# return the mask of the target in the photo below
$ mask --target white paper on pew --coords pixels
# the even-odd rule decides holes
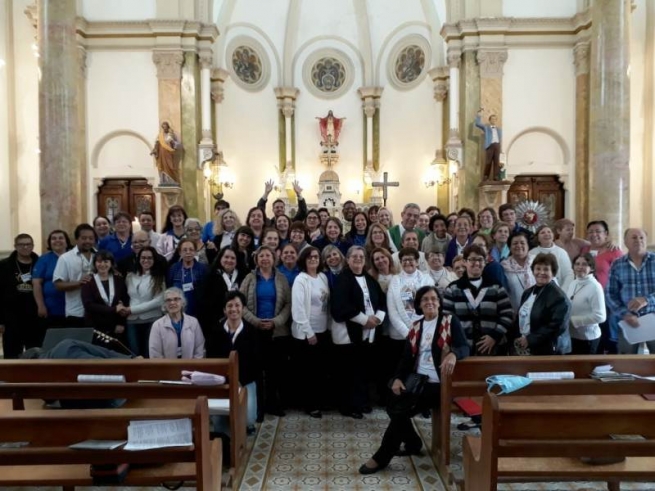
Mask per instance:
[[[205,386],[214,385],[224,385],[226,382],[226,377],[216,374],[209,373],[197,371],[192,371],[182,370],[182,380],[187,381],[195,385],[201,385]]]
[[[126,382],[125,375],[112,375],[90,374],[79,374],[77,377],[77,381],[81,383],[122,383]]]
[[[631,344],[636,344],[655,340],[655,314],[651,313],[638,318],[639,326],[636,328],[631,326],[624,321],[619,321],[619,325],[622,329],[626,340]]]
[[[565,371],[563,372],[528,372],[527,377],[533,380],[554,380],[575,379],[575,372]]]
[[[597,374],[609,372],[613,370],[613,366],[608,364],[609,365],[604,365],[598,366],[593,369],[592,374]]]
[[[187,418],[174,420],[155,420],[131,421],[128,427],[128,443],[125,445],[124,450],[144,450],[160,448],[184,446],[189,446],[193,445],[191,420]]]
[[[229,415],[230,407],[230,403],[229,399],[208,399],[208,407],[210,415]]]

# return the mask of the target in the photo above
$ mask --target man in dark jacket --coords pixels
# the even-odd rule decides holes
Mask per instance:
[[[0,333],[3,333],[3,344],[4,358],[9,359],[18,358],[24,349],[41,345],[44,333],[43,325],[39,320],[37,313],[37,307],[33,293],[32,276],[32,270],[39,256],[33,252],[34,242],[31,236],[27,234],[19,234],[14,241],[15,250],[8,257],[0,262]]]

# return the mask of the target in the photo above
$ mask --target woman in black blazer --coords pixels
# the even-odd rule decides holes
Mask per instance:
[[[422,445],[421,439],[414,429],[411,418],[427,409],[439,407],[440,399],[440,376],[446,374],[452,374],[456,362],[468,356],[469,348],[465,335],[457,317],[442,313],[439,294],[436,286],[423,286],[416,293],[414,302],[415,312],[424,318],[415,323],[410,330],[402,357],[390,388],[398,398],[405,389],[404,382],[410,374],[417,373],[428,377],[416,404],[403,410],[389,411],[390,421],[379,449],[358,471],[362,474],[372,474],[381,470],[387,466],[394,455],[414,455],[419,453]],[[394,399],[391,400],[390,409],[394,404]],[[399,449],[404,442],[404,451]]]
[[[335,359],[339,361],[336,366],[336,378],[338,382],[339,408],[342,414],[361,420],[363,412],[370,412],[369,408],[367,384],[372,378],[372,368],[376,366],[376,362],[373,358],[373,345],[380,336],[380,327],[386,316],[386,298],[378,282],[365,271],[365,249],[361,246],[352,246],[348,251],[346,257],[348,267],[337,276],[331,292],[331,312],[334,322],[331,329],[334,346]]]
[[[560,336],[567,333],[571,307],[570,301],[554,280],[558,270],[558,265],[556,257],[549,253],[540,253],[534,258],[531,267],[537,284],[523,291],[520,306],[509,335],[512,354],[523,355],[552,355],[557,352],[564,354],[570,351],[570,340],[557,343]]]
[[[256,328],[243,319],[243,309],[246,303],[246,298],[241,292],[236,290],[227,292],[225,299],[224,318],[207,329],[209,336],[206,340],[206,358],[228,358],[231,351],[237,351],[239,368],[239,382],[241,386],[246,388],[248,392],[247,409],[247,426],[253,429],[257,416],[257,397],[256,382],[261,376],[261,356]]]

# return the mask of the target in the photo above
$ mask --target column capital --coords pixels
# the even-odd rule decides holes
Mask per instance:
[[[222,102],[224,98],[224,90],[223,85],[229,76],[229,72],[222,68],[214,68],[211,72],[211,82],[210,91],[212,100],[217,104]]]
[[[213,55],[211,50],[202,50],[198,53],[199,61],[201,69],[211,69],[213,62]]]
[[[299,93],[299,89],[292,87],[277,87],[273,89],[278,101],[278,106],[286,118],[290,118],[293,116],[295,108],[295,101]]]
[[[589,42],[585,41],[583,42],[577,42],[573,50],[575,70],[576,76],[585,74],[589,74],[590,64],[590,55],[591,47]]]
[[[87,71],[86,72],[87,65],[87,50],[82,46],[78,44],[77,55],[78,60],[81,76],[86,79]]]
[[[362,106],[365,114],[367,118],[372,118],[375,114],[376,110],[380,107],[380,99],[383,91],[383,87],[371,86],[361,87],[357,90],[362,100]]]
[[[168,50],[164,51],[154,51],[152,58],[157,68],[157,78],[160,80],[179,80],[182,76],[182,66],[184,62],[184,53],[180,50]]]
[[[480,78],[502,78],[503,74],[503,64],[507,61],[508,55],[507,49],[503,48],[495,49],[490,49],[486,48],[477,50],[477,59],[480,69]]]
[[[459,48],[450,48],[449,46],[447,53],[447,62],[449,68],[455,68],[459,69],[460,67],[462,53]]]
[[[444,102],[448,94],[449,84],[449,66],[439,66],[432,69],[428,72],[434,83],[434,97],[437,102]]]

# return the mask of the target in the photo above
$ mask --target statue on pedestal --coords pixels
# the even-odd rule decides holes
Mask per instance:
[[[502,180],[500,177],[500,160],[502,137],[502,132],[501,128],[497,126],[497,116],[493,114],[489,116],[488,124],[482,123],[482,116],[483,108],[481,107],[476,115],[475,126],[484,131],[485,163],[483,177],[483,181],[497,181]]]
[[[332,109],[331,111],[330,109],[326,117],[316,117],[319,121],[319,127],[321,135],[321,146],[324,153],[330,152],[332,153],[336,153],[336,148],[339,144],[339,137],[343,123],[346,118],[338,118],[334,117]]]
[[[163,121],[160,131],[152,151],[150,155],[154,156],[156,166],[159,172],[160,178],[160,185],[165,186],[179,186],[181,181],[180,176],[180,166],[182,145],[167,121]]]

